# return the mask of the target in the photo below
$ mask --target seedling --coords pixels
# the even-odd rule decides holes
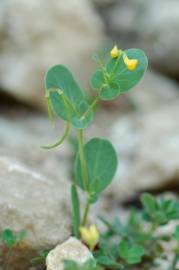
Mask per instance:
[[[80,227],[85,227],[88,222],[88,215],[91,204],[95,203],[99,198],[101,194],[108,186],[111,182],[115,174],[117,167],[117,155],[113,146],[107,139],[101,138],[93,138],[87,142],[84,142],[84,130],[92,123],[94,115],[94,108],[99,101],[112,100],[134,87],[141,79],[146,71],[148,62],[145,53],[138,49],[131,49],[123,51],[115,46],[108,55],[109,56],[105,63],[98,57],[96,57],[99,67],[92,76],[90,82],[92,88],[96,94],[94,100],[90,103],[85,93],[83,92],[71,73],[65,66],[61,65],[54,66],[48,70],[45,76],[45,95],[47,99],[49,117],[53,122],[53,114],[65,121],[66,127],[63,136],[54,144],[42,147],[46,149],[52,149],[62,144],[69,135],[71,128],[76,130],[78,145],[78,149],[75,162],[74,171],[75,176],[72,183],[71,188],[72,216],[73,232],[76,237],[80,238]],[[84,209],[82,217],[78,193],[78,187],[86,194],[86,205]]]
[[[8,251],[6,259],[3,270],[9,269],[8,268],[9,261],[13,251],[13,248],[20,244],[21,241],[25,238],[27,233],[25,232],[27,231],[23,230],[17,233],[15,233],[10,229],[6,229],[2,232],[1,237],[1,238],[3,242],[8,249]]]

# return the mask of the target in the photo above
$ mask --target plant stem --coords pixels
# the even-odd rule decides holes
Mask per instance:
[[[78,138],[79,150],[80,160],[81,166],[81,170],[83,181],[83,185],[85,190],[87,191],[88,187],[88,178],[87,167],[85,158],[84,154],[83,143],[83,131],[84,130],[80,129],[78,131]]]
[[[90,204],[89,201],[87,201],[84,212],[83,216],[82,225],[82,226],[86,226],[88,214],[90,208]]]
[[[85,111],[81,118],[82,119],[84,119],[88,114],[94,107],[97,103],[99,100],[99,96],[96,96],[96,97],[93,101],[89,107],[86,112]]]

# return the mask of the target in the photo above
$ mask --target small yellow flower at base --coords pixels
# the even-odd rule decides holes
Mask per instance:
[[[119,49],[118,49],[116,45],[115,45],[111,51],[110,53],[112,58],[117,58],[121,53]]]
[[[99,240],[99,236],[100,236],[99,232],[96,226],[95,225],[91,225],[89,228],[85,227],[80,227],[80,231],[82,239],[89,247],[91,251],[94,250],[95,247]]]
[[[131,70],[131,71],[136,69],[138,62],[138,60],[136,59],[130,59],[125,55],[123,58],[124,62],[129,70]]]

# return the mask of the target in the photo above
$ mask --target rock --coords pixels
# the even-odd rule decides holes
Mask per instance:
[[[27,236],[21,245],[14,249],[9,261],[9,265],[12,270],[20,270],[29,269],[32,257],[37,256],[39,251],[51,248],[67,239],[71,233],[71,228],[69,194],[70,183],[68,180],[69,176],[68,147],[66,143],[61,147],[61,151],[57,150],[51,151],[46,151],[40,148],[41,144],[52,142],[57,135],[57,131],[51,129],[46,117],[38,113],[32,113],[23,110],[15,111],[9,109],[8,114],[1,111],[0,124],[0,183],[1,187],[0,196],[0,207],[1,211],[0,228],[0,232],[7,228],[9,228],[16,232],[23,230],[27,230]],[[0,265],[5,264],[7,257],[7,250],[1,242],[0,247]]]
[[[100,18],[87,0],[67,0],[65,3],[57,0],[48,1],[40,0],[39,1],[31,0],[27,1],[23,0],[8,0],[0,2],[0,35],[1,39],[0,52],[0,87],[5,91],[25,102],[38,107],[44,107],[44,97],[43,80],[44,74],[48,68],[52,65],[60,63],[68,66],[80,81],[83,87],[86,87],[90,75],[93,69],[93,62],[90,56],[97,50],[103,39],[103,25]]]
[[[179,2],[176,0],[159,0],[157,1],[153,0],[149,1],[137,0],[120,0],[114,5],[102,12],[109,34],[114,40],[118,39],[120,45],[126,48],[129,47],[139,47],[145,50],[149,58],[149,63],[159,70],[178,79],[179,77],[179,63],[178,42],[179,6]]]
[[[6,156],[0,156],[0,181],[2,188],[0,194],[0,206],[1,210],[0,231],[9,228],[16,232],[23,230],[27,230],[27,236],[20,247],[15,248],[9,262],[13,270],[20,269],[25,270],[31,263],[31,259],[41,250],[50,248],[67,238],[71,234],[70,223],[70,213],[68,195],[69,188],[68,184],[62,176],[59,180],[59,185],[40,173],[34,169],[27,167],[26,165]],[[6,261],[7,251],[2,245],[1,247],[1,256],[0,261]]]
[[[64,259],[69,260],[73,260],[80,264],[82,264],[86,261],[91,258],[93,258],[92,254],[90,252],[87,247],[74,237],[70,237],[69,239],[62,244],[57,246],[55,249],[51,250],[46,259],[47,270],[62,270],[64,269],[63,265],[63,261]]]
[[[177,100],[170,105],[166,105],[153,111],[147,112],[142,114],[138,113],[135,115],[129,115],[120,119],[119,121],[114,124],[110,131],[112,140],[118,153],[120,162],[119,163],[119,168],[116,177],[116,181],[112,184],[111,189],[112,193],[114,192],[116,197],[122,200],[126,200],[130,197],[135,195],[139,192],[146,190],[150,190],[164,189],[168,186],[177,186],[179,175],[179,140],[178,136],[179,132],[179,124],[175,117],[179,114],[179,104]]]

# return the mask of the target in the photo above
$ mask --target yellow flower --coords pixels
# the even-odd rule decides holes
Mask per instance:
[[[121,53],[121,52],[116,45],[115,45],[111,51],[110,53],[112,58],[117,58]]]
[[[136,69],[138,62],[138,60],[136,59],[129,59],[126,55],[123,57],[124,61],[124,62],[129,70],[131,70],[131,71]]]
[[[80,230],[81,236],[84,241],[89,247],[91,251],[94,249],[99,240],[99,232],[96,226],[95,225],[91,225],[89,228],[85,227],[81,227]]]

